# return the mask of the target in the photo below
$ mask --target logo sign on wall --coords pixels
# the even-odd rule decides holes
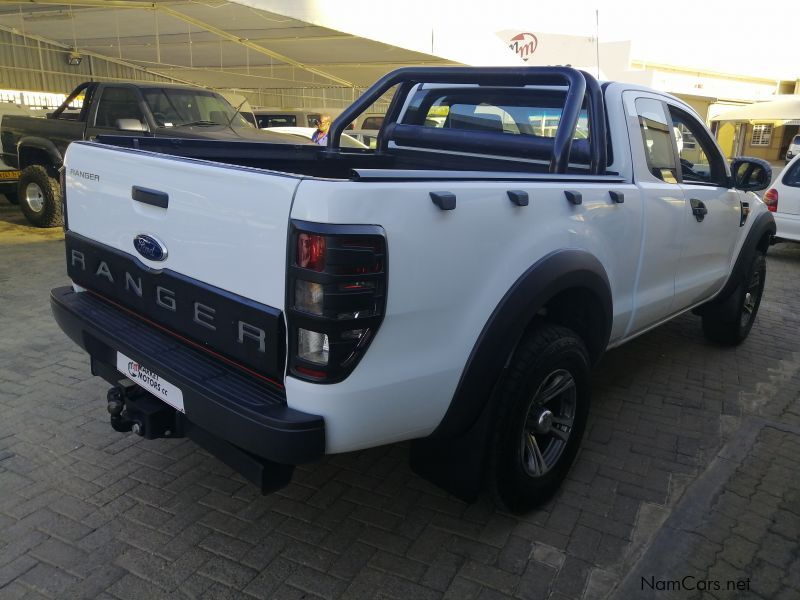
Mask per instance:
[[[536,50],[538,46],[538,39],[533,33],[524,32],[513,36],[509,41],[509,48],[519,56],[523,60],[527,62]]]

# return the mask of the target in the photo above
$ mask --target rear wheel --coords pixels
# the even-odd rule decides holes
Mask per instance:
[[[46,168],[40,165],[32,165],[25,168],[21,173],[18,186],[18,194],[21,210],[30,223],[38,227],[53,227],[62,225],[62,215],[60,182],[49,175]]]
[[[522,340],[499,391],[498,413],[492,440],[490,474],[496,495],[501,504],[513,512],[525,512],[549,499],[558,488],[571,466],[579,447],[588,414],[590,363],[585,345],[575,332],[567,328],[547,323],[536,324]]]
[[[746,339],[754,323],[759,307],[765,283],[766,273],[766,259],[763,253],[757,252],[741,280],[730,296],[718,310],[709,310],[702,316],[702,325],[705,336],[710,340],[723,345],[737,345]]]

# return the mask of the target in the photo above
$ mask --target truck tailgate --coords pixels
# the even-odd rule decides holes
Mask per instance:
[[[285,341],[283,320],[288,222],[293,197],[300,178],[262,171],[82,142],[71,144],[65,159],[68,273],[74,282],[172,331],[249,368],[282,381]]]

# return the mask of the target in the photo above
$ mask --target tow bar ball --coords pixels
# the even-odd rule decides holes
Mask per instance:
[[[110,415],[110,423],[113,429],[120,432],[131,432],[147,439],[184,437],[183,432],[183,418],[182,414],[145,391],[139,388],[127,388],[120,386],[115,386],[107,391],[107,409]]]

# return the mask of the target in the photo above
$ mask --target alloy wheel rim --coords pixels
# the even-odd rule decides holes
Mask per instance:
[[[741,315],[741,324],[746,325],[750,320],[754,318],[757,306],[758,294],[761,284],[761,275],[759,271],[756,271],[753,275],[745,293]]]
[[[32,211],[37,213],[42,211],[44,206],[44,195],[42,189],[35,183],[31,183],[26,187],[25,194],[25,201]]]
[[[521,446],[524,471],[530,477],[541,477],[551,471],[563,454],[571,436],[574,426],[577,398],[577,388],[573,376],[566,369],[559,369],[550,373],[543,381],[532,397],[526,416],[522,434]]]

